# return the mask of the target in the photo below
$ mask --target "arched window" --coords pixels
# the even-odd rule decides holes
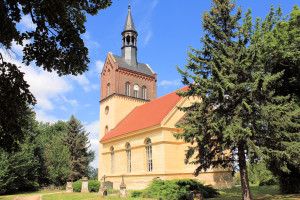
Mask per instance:
[[[110,94],[110,83],[108,83],[107,86],[107,96],[111,95]]]
[[[106,126],[105,129],[105,134],[109,133],[108,132],[108,126]]]
[[[142,88],[142,99],[146,99],[146,87],[144,85]]]
[[[127,162],[127,173],[131,173],[131,147],[129,143],[126,145]]]
[[[148,172],[149,172],[153,171],[153,167],[152,156],[152,150],[151,141],[149,138],[146,142],[146,167]]]
[[[134,86],[134,97],[138,98],[139,87],[136,83]]]
[[[128,81],[125,85],[125,95],[130,96],[130,84]]]
[[[106,106],[105,109],[105,114],[107,115],[109,112],[109,106]]]
[[[111,174],[114,174],[114,147],[111,147]]]

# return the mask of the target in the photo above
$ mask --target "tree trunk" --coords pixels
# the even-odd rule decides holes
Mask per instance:
[[[247,170],[245,154],[244,143],[238,145],[238,158],[240,173],[241,180],[242,194],[242,199],[245,200],[252,200],[252,198],[249,183]]]

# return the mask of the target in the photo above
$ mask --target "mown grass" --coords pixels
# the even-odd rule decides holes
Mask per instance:
[[[81,194],[83,193],[62,193],[58,194],[44,195],[42,198],[42,200],[98,200],[102,199],[99,194],[93,193]],[[104,198],[107,199],[112,200],[116,200],[120,199],[118,196],[118,195],[114,196],[109,196]],[[131,198],[129,197],[125,199],[128,200],[147,200],[144,198]],[[123,197],[122,199],[124,199]]]
[[[254,200],[270,200],[274,199],[279,200],[281,199],[290,200],[300,199],[300,194],[282,195],[280,194],[279,190],[279,186],[275,185],[273,186],[250,186],[251,190],[251,193]],[[210,198],[210,200],[238,200],[242,199],[242,193],[240,185],[230,189],[227,189],[219,190],[220,195],[218,197],[214,198]]]
[[[0,200],[12,200],[18,196],[28,195],[41,194],[45,194],[42,196],[42,200],[98,200],[103,199],[98,194],[94,193],[89,193],[85,194],[81,193],[56,193],[57,191],[40,191],[36,192],[32,192],[22,193],[11,195],[0,196]],[[251,186],[251,192],[254,200],[293,200],[300,199],[300,194],[282,195],[280,194],[278,186]],[[238,200],[242,199],[241,191],[241,187],[239,186],[229,189],[219,190],[220,194],[217,198],[210,198],[210,200]],[[109,196],[104,199],[114,200],[121,199],[117,196]],[[128,197],[127,200],[147,200],[143,198],[132,198]],[[47,194],[48,193],[54,193],[52,194]]]

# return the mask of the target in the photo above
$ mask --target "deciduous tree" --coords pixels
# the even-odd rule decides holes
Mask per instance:
[[[81,74],[87,70],[89,61],[88,54],[88,50],[85,46],[81,36],[86,30],[84,24],[86,21],[86,14],[96,15],[100,9],[104,9],[111,5],[111,0],[68,0],[64,1],[58,0],[29,1],[15,0],[4,0],[0,2],[0,46],[7,51],[11,50],[12,42],[22,45],[26,43],[23,49],[23,62],[27,65],[34,61],[36,66],[41,67],[45,70],[50,72],[55,71],[60,75],[66,75],[70,74],[75,75]],[[29,90],[29,86],[24,79],[24,73],[19,70],[18,66],[4,60],[0,51],[0,143],[3,148],[9,151],[17,149],[24,136],[21,128],[26,125],[26,107],[29,105],[35,105],[36,101],[33,95]],[[34,29],[23,31],[17,29],[17,24],[27,15],[32,21]]]

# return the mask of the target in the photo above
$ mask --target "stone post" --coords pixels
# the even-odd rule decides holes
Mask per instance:
[[[124,181],[124,175],[122,175],[122,181],[120,187],[120,198],[126,198],[127,194],[126,196],[126,185]]]
[[[72,193],[73,191],[73,182],[67,182],[66,189],[67,194],[68,193]]]
[[[82,180],[81,194],[82,193],[89,193],[88,186],[88,178],[87,177],[83,177]]]

